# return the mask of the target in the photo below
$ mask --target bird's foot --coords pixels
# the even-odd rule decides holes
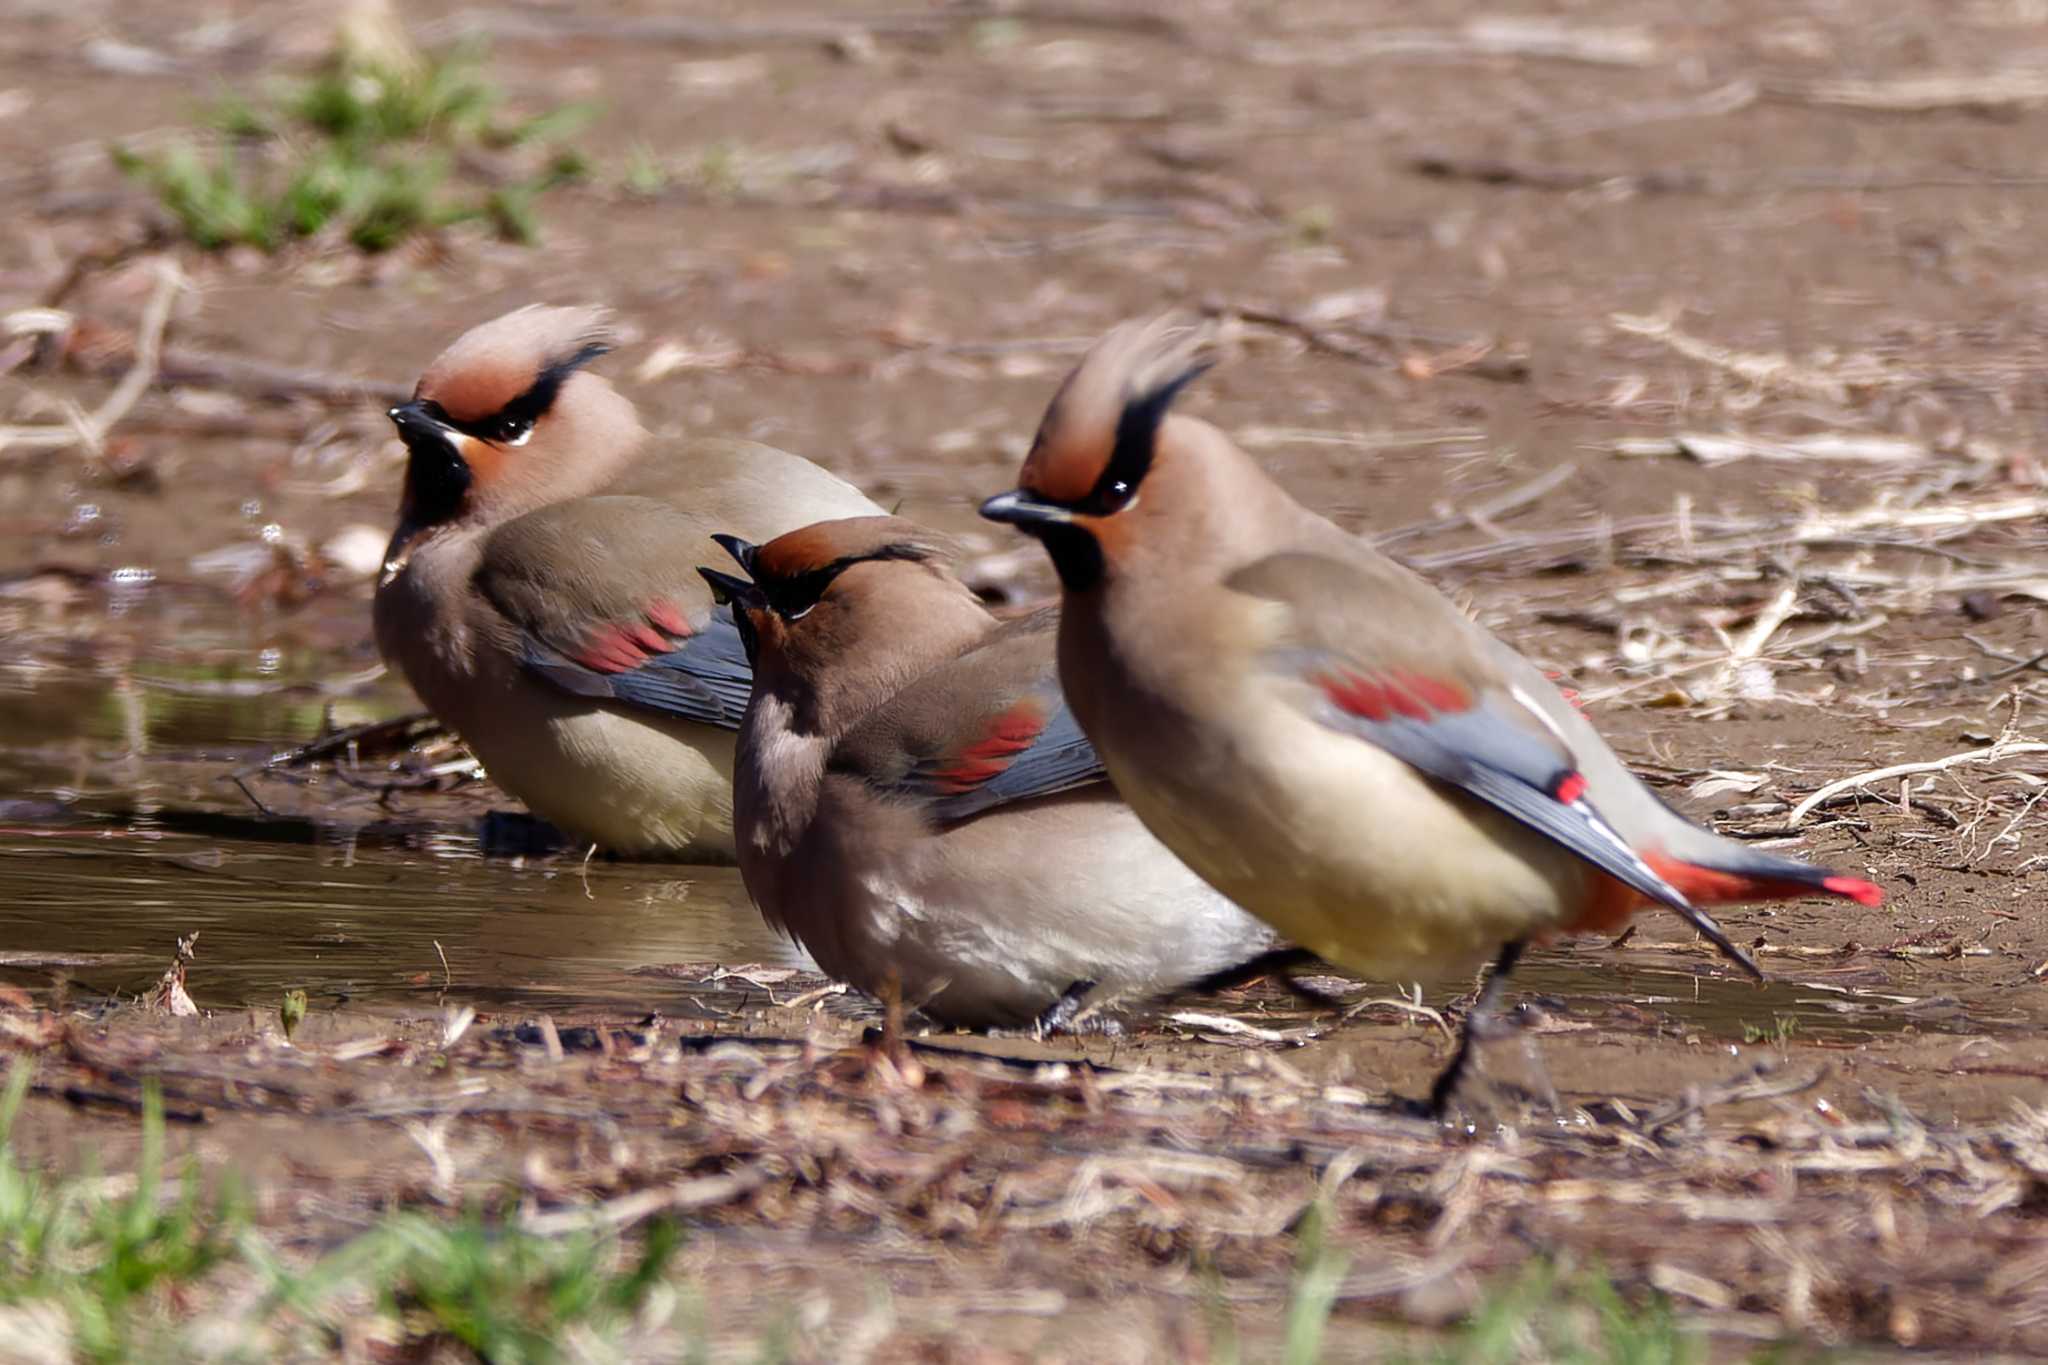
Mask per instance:
[[[522,811],[490,810],[482,818],[478,831],[480,850],[486,857],[546,857],[561,853],[572,847],[569,838],[549,822]]]
[[[1437,1077],[1426,1102],[1404,1102],[1403,1110],[1445,1122],[1460,1108],[1492,1109],[1491,1104],[1472,1104],[1472,1082],[1479,1081],[1490,1096],[1503,1097],[1517,1113],[1537,1108],[1556,1112],[1561,1104],[1543,1063],[1532,1028],[1541,1021],[1542,1012],[1525,1004],[1505,1013],[1488,1012],[1469,1016],[1451,1063]],[[1521,1081],[1473,1074],[1479,1057],[1474,1049],[1509,1037],[1518,1038],[1527,1073]]]
[[[1524,944],[1516,941],[1504,945],[1479,990],[1465,1018],[1452,1058],[1432,1085],[1428,1102],[1428,1113],[1439,1120],[1445,1116],[1474,1055],[1474,1044],[1497,1035],[1504,986],[1524,951]]]
[[[1090,1003],[1090,997],[1100,983],[1086,979],[1073,982],[1034,1020],[1032,1035],[1041,1039],[1049,1036],[1091,1034],[1099,1036],[1121,1036],[1124,1031],[1122,1022],[1113,1016],[1101,1013],[1101,1002]]]
[[[1282,970],[1279,975],[1281,985],[1298,1001],[1313,1008],[1331,1011],[1340,1011],[1348,1008],[1348,1003],[1343,997],[1310,984],[1292,971]]]
[[[1554,1113],[1561,1112],[1561,1102],[1544,1064],[1538,1044],[1530,1025],[1540,1021],[1533,1020],[1524,1023],[1519,1033],[1520,1042],[1530,1084],[1524,1092],[1530,1104]]]
[[[1065,1031],[1084,1010],[1088,998],[1097,986],[1097,981],[1084,979],[1073,982],[1048,1006],[1040,1013],[1035,1022],[1035,1029],[1040,1035]]]

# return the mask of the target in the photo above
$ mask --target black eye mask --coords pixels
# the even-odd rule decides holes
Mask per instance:
[[[610,351],[611,346],[591,341],[570,355],[550,362],[527,388],[493,414],[479,419],[459,421],[451,417],[437,403],[427,402],[421,405],[446,426],[470,436],[501,445],[518,445],[526,439],[539,419],[551,410],[562,384],[578,369]]]
[[[408,477],[414,520],[431,526],[458,516],[475,476],[447,434],[452,431],[497,445],[518,446],[528,438],[536,421],[550,410],[564,381],[578,368],[610,350],[607,345],[593,342],[546,366],[529,387],[491,416],[471,421],[456,421],[438,401],[417,399],[390,409],[389,414],[410,454]]]
[[[733,536],[720,534],[712,537],[749,575],[766,606],[788,621],[798,620],[814,608],[838,576],[857,563],[888,560],[922,561],[930,558],[930,552],[923,547],[907,542],[892,543],[863,554],[843,557],[825,565],[788,576],[763,576],[758,569],[759,547]]]
[[[1162,386],[1127,403],[1120,415],[1111,456],[1098,480],[1086,497],[1071,507],[1075,513],[1093,516],[1108,516],[1120,510],[1134,498],[1153,461],[1158,428],[1178,393],[1210,367],[1205,364],[1193,367]]]

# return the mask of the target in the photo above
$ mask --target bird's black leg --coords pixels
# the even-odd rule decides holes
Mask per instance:
[[[1482,1031],[1500,1003],[1509,976],[1524,951],[1524,944],[1516,940],[1503,947],[1464,1022],[1454,1055],[1431,1087],[1429,1109],[1433,1117],[1442,1118],[1469,1063],[1476,1032]]]
[[[1083,1010],[1088,998],[1099,984],[1093,980],[1078,980],[1070,985],[1035,1020],[1035,1032],[1041,1037],[1069,1030]]]
[[[1301,982],[1293,974],[1296,969],[1311,969],[1325,966],[1322,958],[1307,949],[1290,946],[1267,950],[1242,963],[1220,970],[1198,980],[1185,989],[1191,994],[1208,994],[1240,988],[1265,977],[1277,975],[1288,991],[1308,1003],[1327,1008],[1334,1008],[1342,1004],[1340,1000]]]

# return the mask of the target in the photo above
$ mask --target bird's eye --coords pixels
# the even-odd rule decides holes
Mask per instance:
[[[816,582],[815,575],[806,575],[801,578],[777,584],[770,588],[767,595],[771,607],[779,617],[788,622],[800,620],[816,606],[826,584]]]
[[[1137,490],[1136,481],[1111,477],[1105,475],[1081,506],[1082,510],[1096,516],[1109,516],[1123,510],[1136,500]]]
[[[1178,392],[1208,367],[1197,365],[1150,391],[1128,399],[1120,416],[1110,457],[1088,496],[1074,508],[1093,516],[1108,516],[1124,510],[1136,501],[1139,489],[1154,460],[1158,431],[1167,411]]]
[[[497,423],[491,433],[491,439],[499,444],[514,447],[523,446],[531,436],[534,424],[529,420],[521,418],[506,418]]]
[[[786,622],[799,621],[816,607],[839,574],[848,566],[848,562],[841,561],[775,581],[765,586],[769,605]]]

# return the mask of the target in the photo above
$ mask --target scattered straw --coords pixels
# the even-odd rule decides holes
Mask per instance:
[[[97,409],[88,415],[70,407],[62,424],[0,426],[0,451],[16,446],[34,449],[63,449],[82,445],[95,460],[104,453],[107,437],[157,379],[164,337],[177,296],[188,286],[175,262],[166,257],[156,263],[157,284],[143,310],[138,329],[134,362]],[[43,331],[56,323],[48,309],[36,309],[8,320],[17,335],[23,326]]]
[[[1876,783],[1923,774],[1943,772],[1962,766],[1994,764],[2014,756],[2048,753],[2048,743],[2014,737],[2003,739],[1989,746],[1952,754],[1939,759],[1895,764],[1852,775],[1827,784],[1797,804],[1787,816],[1787,827],[1796,827],[1808,814],[1845,793],[1862,789]]]

